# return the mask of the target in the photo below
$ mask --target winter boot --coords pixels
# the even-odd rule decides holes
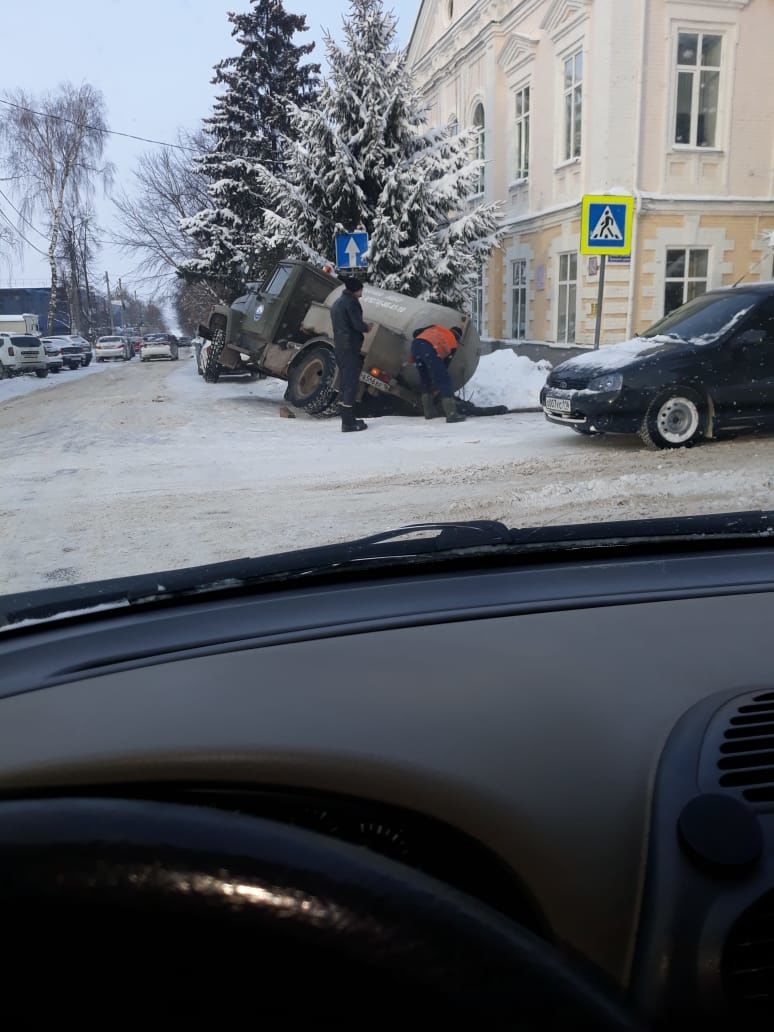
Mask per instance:
[[[435,419],[438,414],[431,394],[423,393],[421,396],[421,402],[425,420]]]
[[[465,421],[465,416],[457,412],[456,401],[454,397],[442,398],[442,406],[446,419],[446,423],[457,423]]]
[[[353,408],[350,406],[339,405],[342,422],[342,432],[356,432],[368,429],[366,422],[360,419],[356,419],[354,415]]]

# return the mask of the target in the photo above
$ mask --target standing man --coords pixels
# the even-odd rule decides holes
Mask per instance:
[[[458,412],[448,371],[448,366],[461,342],[462,329],[456,326],[449,329],[440,325],[432,325],[414,331],[411,352],[412,359],[416,364],[420,376],[422,387],[421,401],[425,419],[432,419],[435,415],[433,391],[438,391],[447,423],[456,423],[464,421],[465,417]]]
[[[339,404],[342,422],[342,432],[354,432],[368,429],[363,419],[355,419],[353,408],[356,399],[362,362],[361,351],[364,335],[373,327],[364,321],[360,299],[362,295],[363,285],[355,276],[349,276],[344,279],[345,289],[331,307],[331,313],[336,359],[339,371]]]

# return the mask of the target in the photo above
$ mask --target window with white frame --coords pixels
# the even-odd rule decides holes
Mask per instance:
[[[581,156],[582,112],[583,55],[582,50],[564,59],[563,87],[564,103],[564,147],[563,154],[564,160],[570,160]]]
[[[485,114],[483,104],[478,103],[475,108],[473,116],[473,127],[476,132],[475,143],[475,158],[482,162],[478,173],[478,177],[474,187],[474,192],[478,194],[484,193],[485,187],[485,167],[483,163],[486,157],[485,138]]]
[[[677,45],[676,86],[676,103],[674,141],[676,145],[711,148],[716,146],[718,127],[718,115],[723,37],[719,34],[700,32],[679,32]]]
[[[471,320],[479,333],[483,332],[484,289],[484,275],[483,268],[479,268],[473,292],[471,308]]]
[[[530,130],[530,86],[525,86],[517,91],[515,95],[515,158],[514,179],[519,180],[527,180],[529,173]]]
[[[511,339],[525,340],[527,333],[527,259],[517,259],[512,262],[511,313]]]
[[[566,343],[574,343],[576,331],[577,285],[578,261],[577,252],[559,254],[558,301],[557,342]]]
[[[668,314],[688,301],[706,292],[708,287],[708,272],[709,250],[705,248],[686,247],[688,248],[668,248],[666,252],[666,265],[664,295],[664,315]]]

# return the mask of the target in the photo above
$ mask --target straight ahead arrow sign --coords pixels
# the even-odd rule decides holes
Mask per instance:
[[[345,249],[349,263],[349,268],[357,268],[358,266],[359,249],[353,237],[351,238],[348,243]]]

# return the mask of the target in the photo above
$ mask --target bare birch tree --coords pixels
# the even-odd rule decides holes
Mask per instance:
[[[107,189],[112,181],[113,167],[103,160],[106,143],[107,126],[104,100],[100,91],[87,83],[77,86],[64,82],[53,92],[37,98],[21,90],[5,93],[7,104],[0,120],[0,139],[3,143],[3,162],[12,177],[13,190],[20,202],[19,210],[22,221],[36,218],[44,224],[48,239],[47,255],[51,276],[51,295],[49,303],[48,326],[52,328],[57,304],[59,249],[60,239],[67,214],[77,211],[91,198],[97,185]]]

